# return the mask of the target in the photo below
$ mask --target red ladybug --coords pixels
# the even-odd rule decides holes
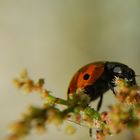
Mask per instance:
[[[83,89],[85,93],[89,95],[92,101],[100,97],[97,107],[98,112],[102,104],[103,98],[103,94],[110,89],[112,90],[115,95],[114,86],[115,88],[114,79],[116,77],[122,78],[125,80],[131,85],[136,85],[135,74],[134,70],[130,68],[126,65],[118,62],[112,62],[103,61],[99,62],[94,62],[86,65],[79,69],[74,75],[71,81],[68,90],[68,98],[69,96],[69,95],[75,93],[78,88]]]

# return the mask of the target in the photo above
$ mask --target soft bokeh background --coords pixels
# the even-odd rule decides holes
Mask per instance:
[[[66,92],[69,81],[74,72],[81,66],[87,63],[100,60],[120,61],[127,64],[135,70],[137,74],[140,74],[140,45],[140,1],[136,0],[78,0],[0,0],[0,140],[7,134],[8,126],[11,122],[19,118],[21,112],[23,112],[28,105],[31,104],[39,105],[41,102],[39,95],[32,95],[26,96],[16,90],[11,81],[12,81],[13,77],[17,76],[22,69],[26,68],[34,79],[42,77],[46,79],[46,87],[52,91],[53,91],[55,96],[66,98]],[[48,139],[53,140],[60,138],[63,140],[67,139],[68,140],[90,140],[87,128],[77,127],[78,129],[76,134],[72,136],[68,136],[65,134],[63,128],[60,132],[57,128],[51,126],[46,135],[38,136],[34,133],[26,139],[28,140],[44,140]],[[128,140],[132,138],[128,131],[119,135],[107,138],[110,140],[115,140],[119,139]],[[103,109],[107,108],[107,105],[114,102],[113,94],[110,93],[106,94]]]

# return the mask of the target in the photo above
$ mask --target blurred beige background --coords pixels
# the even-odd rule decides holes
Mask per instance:
[[[34,79],[42,77],[46,79],[46,87],[52,91],[56,96],[66,98],[67,87],[73,73],[81,66],[87,63],[100,60],[119,61],[127,64],[135,70],[137,74],[140,74],[140,29],[140,1],[136,0],[78,0],[0,0],[0,112],[0,140],[8,133],[7,129],[9,124],[20,117],[20,113],[22,113],[29,104],[40,105],[41,101],[39,95],[32,95],[26,96],[21,92],[17,91],[11,82],[13,77],[17,76],[22,69],[26,68]],[[53,140],[57,139],[68,140],[90,140],[87,128],[84,128],[77,126],[77,133],[72,136],[67,136],[64,132],[63,128],[59,129],[51,126],[46,135],[38,136],[34,133],[25,139],[28,140],[44,140],[48,139]],[[108,137],[108,140],[115,140],[119,139],[128,140],[132,138],[128,132],[124,132],[119,135],[111,137]],[[103,109],[107,108],[107,105],[114,102],[113,94],[110,93],[106,94]]]

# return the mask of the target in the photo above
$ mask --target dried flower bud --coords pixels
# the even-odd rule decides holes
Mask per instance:
[[[20,78],[23,80],[25,80],[29,79],[27,70],[25,68],[20,74]]]
[[[21,83],[19,79],[15,78],[13,81],[13,82],[17,89],[18,88],[22,88],[20,87],[24,84],[22,83]]]
[[[76,130],[72,125],[68,125],[65,130],[66,134],[71,135],[73,135],[76,131]]]
[[[105,139],[105,135],[104,135],[103,131],[97,131],[96,136],[96,140],[104,140]]]

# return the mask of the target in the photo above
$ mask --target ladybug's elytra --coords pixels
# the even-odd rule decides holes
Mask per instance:
[[[78,88],[83,89],[84,92],[90,96],[91,100],[92,101],[100,97],[100,99],[97,107],[98,112],[100,108],[101,107],[103,98],[103,94],[110,89],[112,90],[115,95],[114,86],[115,88],[114,79],[116,77],[122,78],[125,80],[131,85],[136,85],[135,74],[134,70],[127,66],[127,65],[117,62],[113,62],[101,61],[99,62],[94,62],[86,65],[78,70],[73,77],[71,81],[68,90],[68,98],[69,96],[69,95],[75,93]]]

